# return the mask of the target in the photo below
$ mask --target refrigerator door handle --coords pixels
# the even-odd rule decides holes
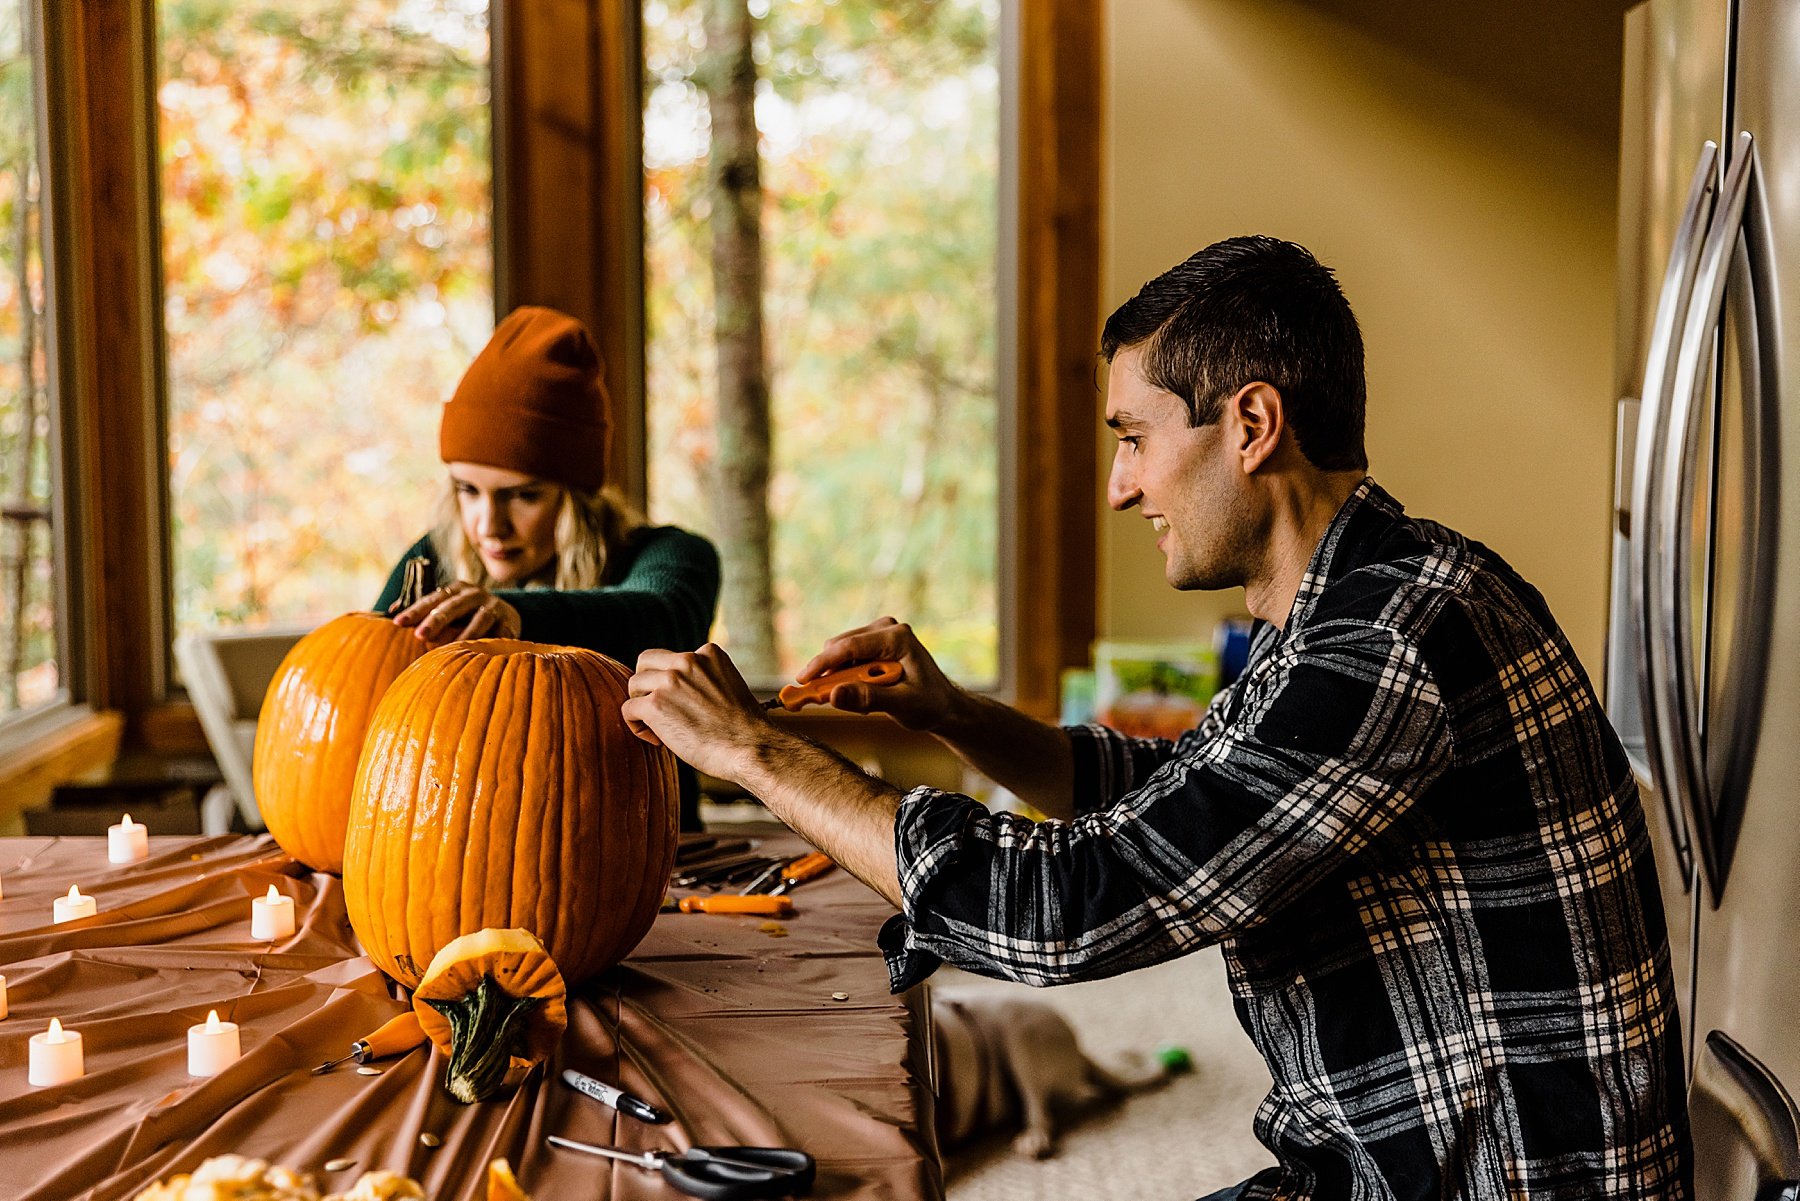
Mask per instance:
[[[1657,705],[1668,717],[1663,765],[1675,783],[1697,856],[1716,905],[1724,886],[1706,768],[1699,736],[1700,690],[1695,671],[1693,613],[1693,565],[1689,535],[1694,515],[1697,459],[1691,450],[1703,416],[1698,393],[1711,382],[1714,342],[1722,319],[1727,275],[1743,227],[1755,157],[1752,136],[1741,133],[1703,246],[1676,358],[1656,517],[1657,561],[1654,594],[1667,604],[1667,635],[1651,639],[1659,693]]]
[[[1692,878],[1693,853],[1677,779],[1665,765],[1669,717],[1660,703],[1663,687],[1652,656],[1665,626],[1666,599],[1657,591],[1656,564],[1658,479],[1668,431],[1669,395],[1682,331],[1690,302],[1717,179],[1718,146],[1710,140],[1703,143],[1671,250],[1652,326],[1642,387],[1632,483],[1629,589],[1633,633],[1637,643],[1635,660],[1649,769],[1666,816],[1684,881]]]

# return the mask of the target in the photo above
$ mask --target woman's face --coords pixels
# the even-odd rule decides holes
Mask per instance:
[[[471,463],[452,462],[449,469],[464,534],[494,581],[502,585],[521,585],[542,571],[555,557],[555,527],[564,492],[559,485],[509,470]]]

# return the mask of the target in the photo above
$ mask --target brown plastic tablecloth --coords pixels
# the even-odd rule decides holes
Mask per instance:
[[[362,1171],[386,1167],[419,1178],[434,1201],[480,1198],[488,1159],[504,1154],[537,1200],[678,1197],[656,1174],[545,1145],[546,1134],[638,1149],[724,1143],[798,1146],[817,1157],[819,1198],[941,1198],[927,1070],[929,1030],[919,997],[892,997],[874,936],[889,907],[842,871],[803,886],[779,937],[758,917],[664,914],[628,960],[570,997],[570,1030],[548,1070],[536,1069],[511,1095],[464,1107],[442,1091],[442,1055],[422,1047],[367,1077],[346,1064],[319,1077],[309,1071],[404,1009],[393,985],[363,956],[347,921],[339,880],[296,865],[268,837],[152,838],[150,859],[123,867],[108,864],[104,838],[0,838],[0,972],[5,975],[12,1013],[0,1025],[0,1197],[30,1201],[129,1198],[150,1182],[230,1151],[313,1172],[321,1185],[344,1190]],[[27,1084],[28,1039],[55,1016],[84,1037],[86,1076],[69,1084],[38,1089]],[[243,1058],[211,1080],[187,1076],[186,1031],[213,1010],[239,1024]],[[674,1113],[674,1124],[654,1128],[621,1116],[559,1083],[561,1068],[576,1067]],[[299,930],[275,944],[249,938],[250,901],[274,883],[296,901]],[[97,917],[52,926],[51,903],[73,883],[99,900]],[[327,1175],[322,1165],[343,1157],[357,1166]],[[434,1150],[419,1142],[425,1131],[443,1140]]]

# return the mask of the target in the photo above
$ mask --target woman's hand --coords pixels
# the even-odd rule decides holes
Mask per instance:
[[[416,636],[424,641],[433,643],[491,637],[516,638],[521,634],[522,620],[516,608],[494,594],[466,582],[456,581],[430,592],[412,605],[393,614],[394,623],[404,627],[414,627]]]
[[[904,678],[889,685],[847,684],[836,686],[827,699],[837,709],[859,713],[884,712],[906,728],[931,732],[951,717],[964,694],[945,675],[908,625],[886,616],[873,623],[833,636],[795,677],[802,684],[831,671],[877,660],[897,661],[903,666]]]

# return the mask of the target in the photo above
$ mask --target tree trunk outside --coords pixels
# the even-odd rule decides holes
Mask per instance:
[[[781,672],[775,630],[769,490],[771,436],[764,328],[762,240],[760,222],[763,199],[754,108],[757,71],[752,54],[755,25],[745,0],[706,0],[706,47],[699,73],[710,106],[711,128],[708,170],[718,369],[718,450],[711,478],[711,501],[723,572],[722,608],[735,662],[747,676],[772,678]]]
[[[2,489],[21,513],[31,505],[31,479],[37,439],[38,388],[36,374],[37,315],[30,286],[29,273],[32,222],[36,205],[32,190],[31,165],[28,158],[16,164],[16,213],[14,235],[15,286],[20,305],[20,363],[22,424],[11,478]],[[35,523],[22,516],[7,523],[4,574],[5,629],[0,634],[0,711],[14,711],[20,707],[19,679],[27,653],[30,562]]]

